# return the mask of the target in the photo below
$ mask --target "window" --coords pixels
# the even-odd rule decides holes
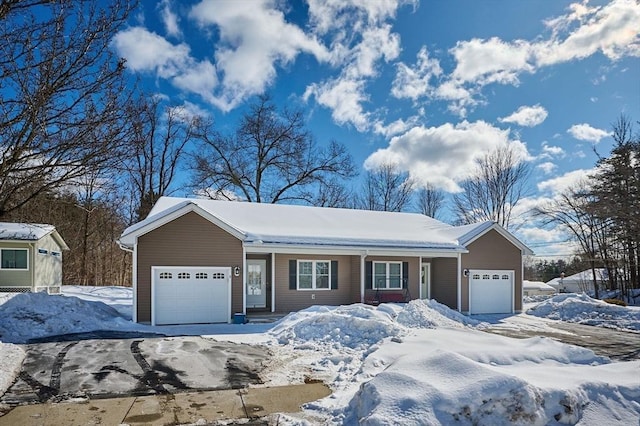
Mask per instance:
[[[475,279],[480,279],[480,274],[473,274],[472,278]]]
[[[190,273],[185,272],[182,272],[178,273],[178,279],[190,279]]]
[[[502,279],[505,280],[511,279],[510,278],[508,274],[504,274],[503,276],[502,274]]]
[[[162,279],[170,279],[172,278],[172,274],[169,272],[162,272],[159,274],[159,278]]]
[[[499,274],[495,274],[492,276],[493,277],[491,278],[495,280],[500,279],[500,275]]]
[[[49,253],[47,249],[42,248],[38,248],[38,254],[47,255]]]
[[[490,275],[488,274],[483,274],[482,278],[483,280],[487,279],[486,280],[490,279]]]
[[[373,262],[373,269],[374,274],[373,289],[398,289],[402,288],[402,283],[403,279],[402,272],[402,262]]]
[[[55,257],[60,257],[61,255],[61,253],[59,252],[53,251],[52,250],[50,254]]]
[[[225,278],[225,274],[223,273],[217,272],[219,273],[213,273],[212,275],[212,279],[223,279]]]
[[[206,279],[208,278],[208,274],[206,273],[198,272],[200,273],[196,273],[195,276],[196,279]]]
[[[297,289],[302,290],[330,290],[331,261],[322,261],[300,260],[297,266]]]
[[[0,249],[0,269],[28,270],[28,249]]]

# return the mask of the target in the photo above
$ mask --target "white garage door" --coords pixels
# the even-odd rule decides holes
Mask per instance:
[[[152,325],[229,322],[231,317],[231,268],[223,267],[152,267]]]
[[[470,314],[507,313],[512,313],[514,286],[514,275],[513,271],[505,270],[471,270],[469,273],[469,282]]]

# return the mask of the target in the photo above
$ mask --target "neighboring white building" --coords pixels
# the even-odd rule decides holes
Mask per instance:
[[[23,292],[47,291],[51,293],[58,293],[62,284],[62,252],[70,249],[53,226],[44,224],[6,223],[0,222],[0,291]]]
[[[551,295],[556,293],[557,289],[541,281],[535,281],[523,280],[523,296],[546,295]]]
[[[588,269],[567,277],[558,277],[550,280],[547,284],[557,289],[558,292],[573,293],[594,292],[592,269]],[[600,290],[606,285],[607,279],[607,270],[604,268],[596,268],[596,281]]]

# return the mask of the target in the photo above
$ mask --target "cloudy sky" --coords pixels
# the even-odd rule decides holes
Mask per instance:
[[[335,139],[347,145],[362,170],[392,159],[421,183],[429,182],[452,194],[459,190],[459,182],[467,177],[476,159],[495,146],[512,145],[533,168],[528,197],[521,205],[526,208],[551,197],[589,172],[597,158],[594,150],[607,155],[612,145],[611,124],[623,113],[635,121],[640,120],[640,5],[632,0],[579,2],[531,0],[527,1],[492,0],[482,1],[322,0],[292,1],[277,0],[201,1],[164,0],[160,2],[145,2],[111,44],[127,61],[128,70],[151,90],[167,96],[172,102],[213,117],[219,128],[232,127],[243,108],[259,94],[270,92],[278,105],[297,105],[307,110],[309,127],[320,143]],[[564,253],[569,249],[557,243],[566,238],[556,231],[544,231],[524,225],[517,234],[539,254]]]

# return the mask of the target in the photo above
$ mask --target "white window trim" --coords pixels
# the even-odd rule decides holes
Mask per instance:
[[[30,262],[29,249],[27,248],[19,248],[4,247],[0,248],[0,270],[7,271],[29,271],[30,269]],[[4,268],[3,269],[1,260],[2,260],[1,256],[1,252],[5,250],[24,251],[27,253],[27,267],[23,269],[24,268]]]
[[[331,269],[331,260],[319,260],[301,259],[297,259],[296,278],[296,289],[299,291],[326,291],[331,290],[331,276],[332,278]],[[312,262],[312,288],[300,288],[300,262]],[[328,284],[329,284],[327,288],[316,288],[316,263],[328,263]]]
[[[373,261],[372,268],[372,289],[377,290],[398,290],[403,288],[403,282],[404,278],[403,275],[403,261]],[[390,270],[389,265],[396,264],[400,266],[400,287],[389,287],[389,272]],[[385,287],[375,287],[376,277],[375,268],[376,264],[385,264],[386,268]]]

